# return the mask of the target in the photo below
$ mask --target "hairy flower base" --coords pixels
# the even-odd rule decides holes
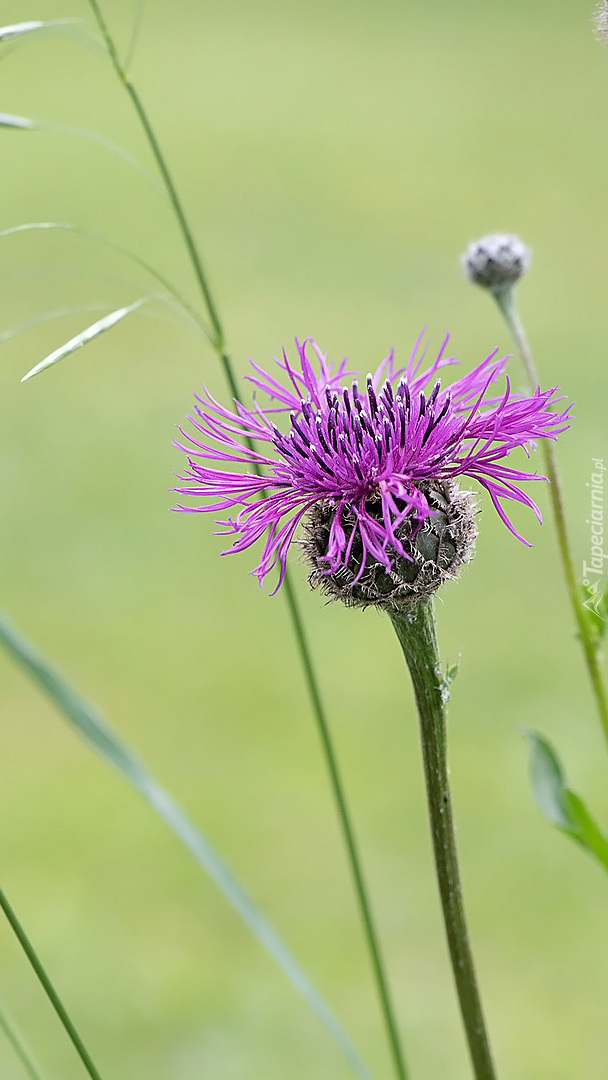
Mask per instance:
[[[333,573],[327,573],[327,551],[335,508],[330,501],[316,503],[304,524],[306,537],[303,544],[306,559],[313,567],[309,580],[312,587],[319,587],[332,599],[339,599],[348,606],[368,607],[375,606],[393,611],[405,611],[422,597],[430,595],[447,580],[456,577],[464,564],[472,558],[477,532],[474,517],[475,499],[472,492],[460,490],[456,482],[450,480],[421,483],[420,487],[428,502],[431,513],[421,524],[411,516],[405,519],[395,532],[408,558],[389,550],[393,565],[388,569],[368,555],[362,572],[363,547],[359,536],[355,535],[348,562]],[[354,514],[346,514],[342,520],[348,534],[357,526]],[[379,518],[381,503],[369,501],[365,508],[370,514]]]

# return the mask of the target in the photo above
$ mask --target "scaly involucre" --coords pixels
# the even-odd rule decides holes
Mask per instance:
[[[299,365],[291,366],[286,355],[275,361],[285,378],[282,383],[252,363],[255,374],[246,378],[269,399],[266,408],[255,402],[250,410],[236,400],[232,411],[221,406],[206,389],[188,418],[196,434],[181,431],[188,445],[176,441],[174,445],[188,455],[189,468],[176,491],[183,495],[208,498],[212,501],[176,509],[187,512],[221,512],[239,507],[237,515],[218,522],[237,539],[227,553],[245,550],[267,533],[264,551],[254,574],[260,582],[279,563],[278,589],[284,577],[288,550],[301,520],[316,502],[332,509],[325,573],[332,574],[347,564],[355,537],[359,535],[363,550],[362,571],[369,558],[390,569],[396,553],[408,558],[395,531],[409,517],[414,530],[433,513],[420,486],[421,482],[452,479],[465,474],[485,487],[503,523],[524,544],[502,505],[512,501],[530,507],[541,522],[539,507],[518,484],[544,478],[512,468],[502,463],[517,447],[533,448],[538,438],[554,438],[568,427],[569,410],[551,411],[560,398],[556,388],[526,396],[511,392],[508,377],[502,395],[491,396],[490,389],[504,374],[508,363],[494,351],[470,372],[444,389],[436,377],[439,370],[458,362],[446,356],[447,336],[434,362],[424,369],[420,335],[406,367],[396,369],[393,350],[361,389],[343,361],[335,371],[313,340],[296,341]],[[247,466],[246,471],[225,471],[206,465],[207,461]],[[316,356],[318,373],[306,354],[308,346]],[[287,412],[290,420],[278,427]]]

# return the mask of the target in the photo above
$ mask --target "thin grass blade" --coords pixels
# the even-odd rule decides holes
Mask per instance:
[[[70,1015],[56,989],[43,963],[16,912],[3,889],[0,886],[0,907],[19,943],[31,967],[63,1027],[74,1047],[91,1080],[102,1080],[101,1075],[97,1069]]]
[[[59,231],[84,238],[115,252],[141,268],[162,286],[176,302],[177,307],[181,309],[209,342],[213,339],[210,329],[194,308],[188,303],[171,282],[159,271],[136,253],[104,236],[70,222],[51,222],[42,221],[23,223],[0,231],[0,239],[23,233],[42,231]]]
[[[47,311],[21,323],[15,325],[0,333],[0,346],[17,336],[39,325],[68,316],[98,311],[107,310],[107,303],[88,303],[90,304],[75,305]],[[184,313],[175,303],[171,297],[166,297],[166,303],[173,310],[177,309],[175,318],[170,318],[159,311],[150,310],[146,311],[142,309],[141,315],[161,320],[170,325],[183,326],[184,322]]]
[[[28,640],[0,612],[0,643],[38,684],[84,740],[130,783],[158,814],[194,857],[316,1014],[341,1050],[360,1080],[371,1080],[371,1075],[359,1056],[348,1035],[320,994],[299,966],[268,919],[261,913],[229,868],[204,835],[186,816],[168,793],[151,775],[127,745],[115,734],[101,714],[78,694]]]
[[[47,356],[24,375],[20,382],[26,381],[57,363],[69,355],[83,347],[91,341],[114,326],[128,315],[136,310],[149,300],[158,298],[149,296],[140,299],[130,305],[115,310],[87,327],[77,335]]]
[[[93,143],[108,151],[134,169],[157,193],[166,198],[165,190],[158,180],[134,155],[110,138],[90,129],[84,129],[67,125],[4,113],[0,113],[0,127],[38,131],[43,131],[80,138]]]
[[[136,5],[131,35],[123,63],[123,69],[127,74],[131,67],[133,61],[139,38],[143,19],[143,13],[145,0],[136,0]]]
[[[15,325],[0,333],[0,345],[4,344],[12,338],[28,330],[52,320],[76,314],[82,314],[95,311],[107,310],[108,304],[96,303],[95,304],[77,305],[46,311],[23,322]]]
[[[67,18],[62,19],[50,20],[32,20],[6,26],[0,27],[0,42],[9,41],[27,34],[34,32],[57,29],[77,24],[78,20]]]
[[[34,121],[28,118],[17,115],[2,113],[0,113],[0,127],[15,129],[35,130],[37,125]]]
[[[23,1037],[11,1017],[0,1001],[0,1026],[16,1054],[30,1080],[43,1080],[42,1073]]]

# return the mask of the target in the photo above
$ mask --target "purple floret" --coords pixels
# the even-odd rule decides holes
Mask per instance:
[[[458,361],[446,356],[447,336],[434,362],[422,371],[425,350],[421,350],[421,335],[405,368],[396,369],[392,351],[361,389],[343,361],[335,371],[311,338],[296,343],[299,365],[292,368],[285,353],[276,363],[284,376],[281,382],[252,363],[255,374],[246,378],[269,398],[268,406],[247,408],[235,401],[235,412],[224,408],[205,390],[188,419],[202,440],[180,429],[189,445],[173,444],[188,455],[189,470],[178,479],[187,486],[174,489],[181,495],[210,498],[210,503],[175,508],[187,512],[221,512],[240,507],[236,516],[217,522],[237,538],[228,553],[244,550],[268,533],[261,559],[253,573],[260,583],[278,562],[278,589],[284,577],[288,550],[302,518],[317,501],[333,507],[325,571],[330,575],[347,564],[355,537],[359,535],[364,556],[389,569],[396,553],[408,558],[395,531],[410,516],[414,529],[433,513],[419,483],[467,475],[485,487],[502,521],[518,539],[529,546],[510,521],[502,503],[512,501],[526,505],[542,520],[537,504],[517,485],[544,477],[510,468],[501,462],[517,447],[524,447],[527,454],[538,438],[555,438],[568,427],[569,410],[551,411],[560,398],[557,388],[527,396],[511,393],[508,377],[502,396],[491,396],[490,389],[506,371],[507,361],[494,351],[469,373],[443,390],[436,373]],[[222,471],[204,464],[209,461],[249,466],[249,471]],[[317,359],[318,373],[306,354],[309,345]],[[344,518],[357,522],[345,529]]]

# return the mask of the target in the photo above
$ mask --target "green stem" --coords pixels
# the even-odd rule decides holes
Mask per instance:
[[[550,496],[552,504],[560,556],[566,583],[604,735],[608,743],[608,698],[590,625],[587,619],[576,574],[566,519],[562,485],[553,444],[550,440],[541,440],[547,476],[550,482]],[[517,311],[514,288],[497,291],[493,294],[521,356],[530,389],[533,393],[539,384],[538,376],[523,324]]]
[[[0,1026],[31,1080],[42,1080],[42,1075],[34,1060],[32,1055],[11,1018],[0,1002]]]
[[[0,887],[0,905],[34,971],[80,1058],[91,1080],[101,1080],[101,1076],[94,1064],[41,962],[7,898],[4,892]]]
[[[390,615],[409,669],[414,689],[418,711],[429,815],[436,871],[446,933],[454,978],[474,1073],[476,1080],[497,1080],[488,1040],[469,938],[463,902],[456,846],[449,781],[445,712],[446,688],[442,678],[436,636],[432,598],[423,598],[410,612]]]
[[[117,49],[104,18],[98,0],[88,0],[106,45],[111,62],[119,79],[130,97],[160,173],[183,238],[193,270],[207,309],[214,334],[213,346],[220,354],[224,347],[224,334],[199,251],[176,187],[156,135],[137,91],[119,57]]]
[[[363,925],[396,1074],[398,1080],[409,1080],[406,1068],[382,959],[378,937],[374,928],[371,909],[342,782],[308,642],[290,574],[286,571],[283,584],[306,682],[326,761],[350,866]],[[219,315],[196,242],[166,161],[141,99],[121,63],[116,47],[97,0],[88,0],[106,44],[113,67],[131,99],[166,187],[208,315],[213,332],[212,344],[218,356],[232,397],[240,402],[240,396]]]

